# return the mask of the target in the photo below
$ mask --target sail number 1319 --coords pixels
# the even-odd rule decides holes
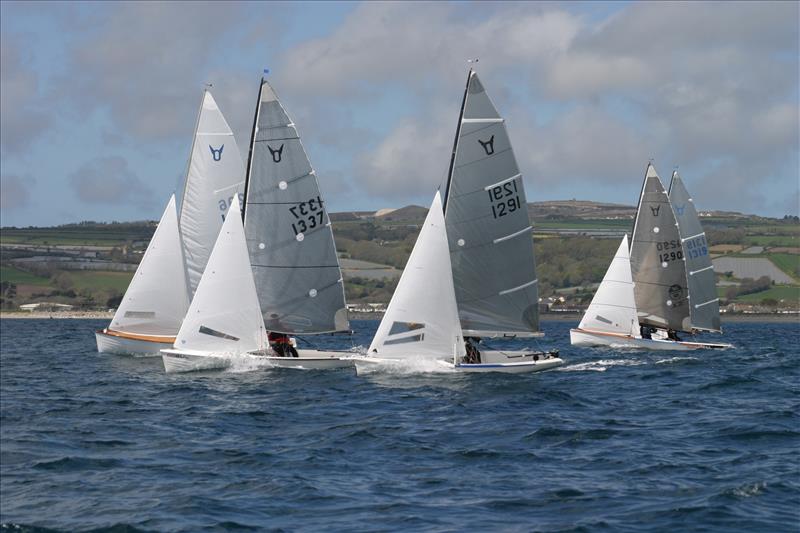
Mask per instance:
[[[487,190],[490,199],[493,217],[497,218],[505,216],[522,208],[522,204],[518,194],[518,190],[515,179],[504,184],[493,187]]]

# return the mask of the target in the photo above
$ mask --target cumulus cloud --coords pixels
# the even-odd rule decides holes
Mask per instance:
[[[149,139],[161,139],[185,132],[191,128],[185,118],[194,114],[199,101],[204,76],[221,53],[230,53],[232,46],[224,41],[228,32],[240,21],[241,5],[234,3],[126,2],[104,5],[94,16],[94,23],[71,49],[69,55],[70,69],[69,80],[64,80],[66,87],[72,87],[68,94],[82,110],[90,110],[102,107],[109,110],[117,129]]]
[[[443,130],[436,132],[426,123],[410,119],[401,122],[380,144],[376,149],[363,155],[358,161],[357,170],[361,180],[361,184],[370,194],[379,198],[406,201],[424,191],[433,193],[435,184],[442,180],[449,164],[448,143],[452,143],[452,139],[445,135]]]
[[[411,11],[396,3],[362,3],[332,34],[299,44],[285,55],[286,86],[310,99],[324,94],[346,108],[379,99],[383,87],[407,87],[410,111],[382,131],[379,140],[357,155],[354,180],[372,195],[383,198],[408,198],[431,190],[440,179],[439,172],[447,158],[466,57],[480,56],[479,72],[502,115],[506,116],[523,174],[540,185],[570,183],[592,195],[602,185],[629,185],[636,192],[644,163],[652,156],[664,173],[676,163],[697,177],[696,199],[709,208],[769,209],[767,199],[748,183],[758,179],[789,189],[797,176],[798,116],[798,4],[779,1],[775,3],[640,3],[623,6],[600,22],[566,10],[565,6],[519,4],[480,8],[479,17],[465,4],[419,4]],[[716,190],[722,182],[731,186],[729,198]],[[634,203],[634,193],[615,200]]]
[[[30,206],[31,194],[30,190],[35,181],[31,176],[23,177],[16,175],[2,175],[0,178],[0,209],[4,211],[21,209]]]
[[[152,204],[153,192],[136,175],[129,167],[127,160],[119,156],[98,157],[87,162],[68,176],[69,183],[79,200],[86,204],[123,205],[133,204],[143,207],[148,207]]]
[[[4,155],[12,155],[33,141],[46,131],[50,121],[39,100],[40,92],[40,84],[39,77],[35,70],[27,65],[27,60],[18,42],[15,42],[4,32],[0,40],[0,146]]]

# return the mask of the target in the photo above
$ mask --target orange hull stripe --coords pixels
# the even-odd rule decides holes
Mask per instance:
[[[99,330],[98,333],[116,337],[124,338],[134,340],[140,340],[158,343],[173,344],[175,340],[175,336],[157,335],[147,335],[116,331],[109,329]]]

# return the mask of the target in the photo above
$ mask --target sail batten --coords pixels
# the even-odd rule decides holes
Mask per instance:
[[[475,72],[470,71],[460,114],[448,178],[444,210],[452,269],[461,327],[466,332],[481,332],[481,336],[531,336],[538,331],[538,293],[530,223],[522,177],[513,152],[504,120],[498,113]]]
[[[691,328],[721,332],[721,326],[715,276],[709,253],[709,246],[694,204],[677,171],[672,174],[669,190],[669,198],[674,211],[680,235],[691,235],[681,239],[684,252],[685,267],[688,272],[687,286],[691,300],[704,303],[690,306],[690,314]]]
[[[255,116],[248,167],[245,206],[245,230],[253,274],[266,328],[271,331],[295,334],[328,333],[349,330],[342,277],[325,202],[321,196],[316,174],[306,154],[300,135],[268,82],[262,79]]]

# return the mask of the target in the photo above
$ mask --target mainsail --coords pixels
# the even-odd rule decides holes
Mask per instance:
[[[668,328],[680,331],[690,331],[687,279],[682,247],[676,219],[665,190],[653,166],[648,164],[637,212],[631,245],[630,259],[635,291],[635,299],[640,323],[661,328]]]
[[[625,235],[600,285],[584,315],[579,325],[580,329],[608,332],[634,336],[639,336],[639,326],[634,295],[634,285],[632,279],[627,235]]]
[[[673,174],[669,189],[669,197],[677,220],[683,248],[688,281],[689,302],[692,328],[720,332],[719,299],[717,295],[715,276],[709,253],[707,240],[692,200],[676,170]]]
[[[255,116],[245,188],[245,233],[259,300],[267,330],[294,334],[321,333],[347,330],[349,326],[345,304],[343,281],[329,220],[316,178],[294,124],[288,116],[269,83],[262,78]]]
[[[470,70],[459,119],[445,194],[445,218],[459,315],[464,336],[538,336],[538,292],[530,223],[522,177],[517,164],[504,123],[485,91],[476,73]]]
[[[437,192],[411,254],[384,316],[369,349],[369,355],[392,358],[423,357],[439,359],[452,356],[462,357],[466,351],[461,334],[452,277],[441,197]]]
[[[267,344],[259,303],[257,298],[244,235],[238,197],[234,197],[226,219],[219,233],[194,297],[175,341],[174,348],[204,351],[225,354],[236,354],[264,348]]]
[[[175,194],[170,199],[141,261],[111,322],[110,329],[121,332],[149,335],[173,335],[179,330],[189,304],[186,288],[186,282],[177,217]]]
[[[199,114],[180,209],[179,220],[190,296],[194,294],[233,196],[242,192],[244,181],[244,170],[240,152],[231,130],[210,92],[205,90]]]

